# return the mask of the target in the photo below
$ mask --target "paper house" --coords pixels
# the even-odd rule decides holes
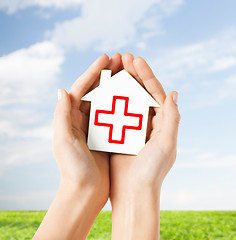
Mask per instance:
[[[120,153],[137,155],[138,153],[145,144],[149,107],[159,107],[159,105],[145,89],[125,70],[123,70],[111,77],[111,70],[102,70],[99,86],[90,92],[83,96],[82,100],[87,101],[91,101],[90,116],[87,143],[89,148],[93,150]]]

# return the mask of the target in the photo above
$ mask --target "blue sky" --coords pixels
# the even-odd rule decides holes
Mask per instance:
[[[40,0],[36,1],[26,0],[1,0],[0,5],[0,158],[0,209],[47,209],[55,194],[59,183],[59,172],[52,154],[51,140],[53,111],[56,106],[57,88],[64,88],[69,91],[74,80],[100,55],[105,52],[110,56],[117,51],[121,53],[130,52],[135,56],[142,55],[148,62],[167,92],[174,90],[179,91],[179,106],[182,117],[181,121],[178,148],[178,155],[176,163],[163,184],[161,202],[161,209],[231,209],[235,210],[236,194],[235,186],[236,180],[236,124],[236,18],[235,14],[236,4],[233,0],[223,1],[148,0],[144,1],[136,0],[125,1],[95,0]],[[105,209],[110,208],[109,203]]]

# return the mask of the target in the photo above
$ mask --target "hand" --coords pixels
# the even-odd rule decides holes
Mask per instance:
[[[71,89],[69,94],[64,90],[60,90],[58,103],[54,115],[54,131],[53,150],[55,158],[59,166],[61,174],[61,182],[81,189],[82,188],[90,189],[99,191],[99,196],[103,206],[109,196],[109,157],[107,153],[101,152],[90,151],[87,146],[86,142],[88,125],[89,111],[89,103],[87,102],[81,101],[82,96],[92,89],[98,82],[100,73],[102,69],[108,66],[109,62],[108,56],[104,54],[94,62],[84,74],[76,80]]]
[[[113,73],[116,73],[119,69],[121,61],[121,54],[115,53],[110,61],[107,55],[103,55],[93,63],[87,71],[80,77],[76,80],[71,89],[69,94],[69,96],[65,90],[61,90],[59,94],[61,98],[58,102],[55,112],[54,125],[54,139],[53,143],[54,155],[58,163],[61,173],[62,182],[66,182],[73,185],[91,187],[95,189],[99,192],[99,196],[103,196],[105,203],[109,196],[109,154],[105,152],[95,151],[90,151],[86,143],[90,110],[90,103],[85,101],[81,101],[82,96],[93,89],[98,85],[101,70],[105,68],[111,69]]]
[[[176,157],[178,126],[180,119],[177,104],[177,92],[170,92],[167,97],[160,82],[155,77],[147,63],[140,57],[134,59],[131,54],[125,54],[122,58],[123,66],[153,97],[160,105],[160,108],[150,109],[148,129],[147,132],[147,142],[137,156],[118,154],[112,154],[110,161],[111,186],[110,197],[113,210],[113,239],[157,239],[159,230],[159,210],[160,188],[165,177],[173,165]],[[137,220],[136,229],[132,232],[131,227]],[[122,219],[129,219],[126,222]]]
[[[108,153],[91,151],[88,148],[86,142],[89,113],[89,103],[81,101],[82,96],[97,86],[101,70],[105,68],[111,69],[114,72],[118,71],[120,66],[121,58],[121,54],[116,54],[109,60],[108,56],[104,54],[93,63],[90,67],[73,85],[69,94],[64,90],[59,90],[58,101],[54,116],[54,130],[53,149],[54,155],[59,166],[61,175],[61,183],[58,192],[45,217],[33,239],[85,239],[95,219],[107,200],[109,195],[109,157]]]

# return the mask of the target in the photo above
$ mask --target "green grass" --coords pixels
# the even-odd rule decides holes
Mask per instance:
[[[236,211],[161,211],[161,239],[166,240],[195,240],[197,239],[216,240],[220,239],[225,240],[236,240]],[[13,240],[17,239],[21,240],[32,239],[33,236],[44,216],[46,212],[44,211],[0,211],[0,240]],[[87,239],[91,240],[93,239],[100,240],[100,239],[104,240],[111,239],[111,211],[100,212]]]

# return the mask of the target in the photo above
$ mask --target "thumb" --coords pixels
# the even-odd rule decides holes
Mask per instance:
[[[70,138],[72,135],[71,115],[71,101],[69,96],[67,92],[63,89],[59,89],[58,92],[58,100],[56,108],[54,114],[54,119],[53,123],[54,131],[54,139],[55,141],[59,140],[60,141],[66,139],[70,139]]]
[[[168,94],[165,100],[163,108],[163,123],[162,128],[160,134],[166,144],[171,148],[175,147],[177,143],[178,130],[180,119],[180,115],[178,109],[177,100],[178,102],[178,93],[174,91]]]

